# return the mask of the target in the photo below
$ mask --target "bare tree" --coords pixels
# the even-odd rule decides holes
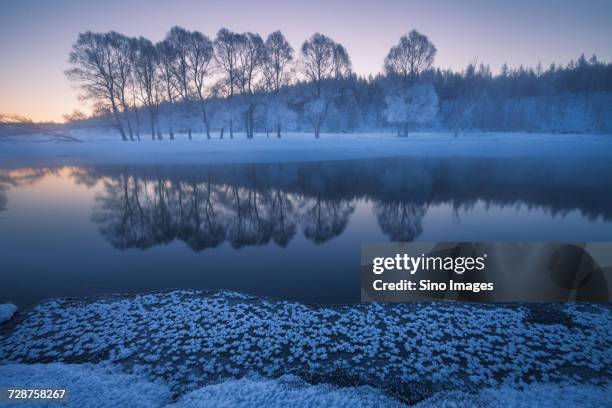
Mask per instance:
[[[49,136],[51,140],[62,142],[82,142],[81,140],[70,135],[67,131],[63,131],[61,125],[53,123],[35,123],[32,119],[17,115],[12,115],[0,113],[0,141],[7,140],[12,137],[16,136],[38,134]],[[75,110],[72,115],[64,115],[64,117],[69,116],[75,120],[82,120],[85,115]]]
[[[185,116],[187,120],[187,126],[188,138],[192,140],[192,130],[189,123],[189,104],[191,92],[189,69],[189,56],[190,40],[191,36],[190,32],[178,26],[173,26],[166,36],[165,40],[171,48],[173,50],[171,54],[174,57],[172,62],[171,69],[174,77],[176,89],[183,105]]]
[[[214,51],[212,42],[208,37],[199,32],[195,31],[190,33],[188,47],[188,72],[193,83],[199,101],[202,114],[202,118],[206,129],[207,138],[211,139],[210,130],[210,124],[206,109],[205,100],[205,83],[212,71],[214,59]]]
[[[151,128],[151,137],[155,141],[157,129],[157,139],[162,140],[161,131],[159,125],[159,111],[161,100],[161,77],[158,52],[152,42],[147,39],[141,37],[132,39],[130,44],[134,78],[137,86],[137,94],[139,99],[149,112]]]
[[[428,37],[413,29],[409,34],[401,37],[399,43],[391,48],[384,62],[384,68],[387,74],[394,75],[400,77],[404,83],[412,85],[417,77],[424,71],[432,67],[437,50],[435,46],[429,41]]]
[[[128,141],[121,119],[120,103],[117,97],[117,90],[120,75],[117,66],[117,53],[113,51],[107,36],[102,33],[94,33],[89,31],[80,34],[72,49],[69,58],[71,68],[64,72],[69,79],[77,83],[82,91],[82,97],[92,101],[96,105],[112,111],[115,126],[124,141]]]
[[[301,49],[302,57],[301,62],[302,72],[313,85],[315,90],[315,99],[306,104],[306,113],[310,120],[313,127],[316,138],[319,138],[321,128],[330,106],[338,91],[332,87],[325,92],[323,88],[324,83],[334,79],[336,83],[351,73],[351,63],[348,54],[343,46],[334,42],[332,39],[319,33],[315,33],[312,37],[304,42]]]
[[[242,94],[246,97],[247,105],[245,120],[247,138],[253,138],[254,134],[254,115],[255,103],[254,94],[257,75],[261,68],[265,59],[265,49],[263,39],[257,34],[248,32],[241,35],[243,39],[239,42],[238,53],[238,71],[237,69],[239,83]]]
[[[175,56],[174,50],[171,44],[166,39],[157,43],[156,46],[157,55],[159,60],[160,78],[161,86],[163,88],[162,93],[164,98],[167,103],[167,109],[163,110],[167,112],[166,118],[168,122],[170,139],[174,141],[174,135],[172,119],[172,109],[177,98],[176,91],[175,80],[173,72],[173,67]]]
[[[130,107],[129,92],[132,85],[132,77],[130,55],[130,41],[128,37],[113,31],[105,34],[114,65],[116,74],[116,83],[115,90],[116,96],[122,108],[124,115],[124,119],[127,125],[130,139],[134,141],[134,133],[130,117]]]
[[[239,62],[238,59],[240,45],[244,40],[243,36],[224,28],[218,31],[214,44],[215,52],[215,57],[220,69],[224,72],[229,105],[233,103],[233,98],[237,90],[238,82],[238,73],[237,71]],[[233,119],[229,119],[230,138],[233,138]]]
[[[289,65],[293,59],[294,50],[280,31],[275,31],[268,36],[265,43],[265,57],[263,73],[267,89],[273,96],[273,104],[279,105],[279,90],[290,82],[291,71]],[[279,120],[276,124],[277,137],[281,138],[281,123]]]

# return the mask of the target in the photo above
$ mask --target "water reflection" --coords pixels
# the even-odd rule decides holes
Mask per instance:
[[[285,191],[267,186],[258,186],[256,167],[246,169],[245,179],[241,182],[221,180],[217,169],[199,169],[186,181],[161,175],[156,170],[132,173],[127,170],[116,175],[104,176],[104,191],[97,195],[92,220],[99,225],[100,232],[115,248],[147,248],[155,245],[168,243],[176,239],[183,241],[193,250],[198,251],[218,246],[226,240],[235,248],[264,245],[274,242],[278,246],[285,247],[296,234],[298,224],[306,238],[316,243],[323,243],[342,233],[355,206],[349,200],[325,197],[318,193],[315,197]],[[196,179],[197,174],[205,178],[202,182]]]
[[[423,220],[430,207],[444,203],[451,204],[459,223],[459,211],[471,208],[478,202],[483,202],[486,207],[540,208],[550,215],[562,218],[570,211],[578,210],[588,219],[610,220],[612,215],[612,191],[601,186],[612,185],[612,171],[608,162],[595,160],[560,163],[538,160],[458,160],[393,159],[352,162],[330,162],[326,163],[147,167],[101,167],[76,169],[73,174],[77,181],[89,185],[101,181],[105,188],[97,195],[92,218],[105,238],[116,248],[147,248],[181,239],[194,251],[213,248],[227,241],[235,248],[265,245],[272,242],[284,248],[301,231],[305,238],[320,245],[342,234],[358,200],[368,200],[381,231],[392,241],[412,241],[423,233]]]
[[[10,189],[16,188],[21,186],[34,184],[45,176],[53,173],[57,174],[58,169],[44,168],[25,168],[27,169],[9,170],[4,170],[0,169],[0,212],[7,210],[8,200],[7,196]]]
[[[529,159],[518,160],[466,159],[433,160],[429,159],[388,159],[351,162],[239,165],[189,166],[80,167],[71,169],[71,175],[77,183],[90,187],[103,183],[103,190],[96,195],[92,217],[105,239],[118,249],[137,248],[143,249],[177,240],[184,241],[194,252],[216,247],[227,240],[235,249],[272,243],[284,248],[301,231],[305,238],[320,245],[343,233],[359,199],[372,200],[372,211],[382,232],[392,241],[413,241],[423,232],[423,220],[430,206],[450,202],[459,223],[459,210],[472,208],[479,201],[486,206],[540,208],[551,216],[562,216],[577,209],[588,219],[610,220],[612,215],[612,192],[603,186],[612,185],[612,166],[605,160],[592,159],[570,163]],[[6,210],[8,189],[33,183],[50,173],[58,173],[58,168],[34,168],[0,172],[0,211]]]
[[[396,241],[523,241],[612,240],[612,162],[592,157],[571,162],[535,159],[395,159],[283,164],[187,166],[97,166],[0,170],[0,243],[3,271],[0,275],[0,302],[13,301],[26,306],[50,297],[151,291],[170,288],[227,289],[280,298],[326,303],[351,303],[359,300],[359,254],[361,242],[387,240]]]

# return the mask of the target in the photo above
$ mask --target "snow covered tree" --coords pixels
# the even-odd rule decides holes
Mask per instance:
[[[162,86],[158,51],[151,41],[142,37],[131,39],[130,44],[132,69],[136,87],[137,97],[150,114],[151,135],[152,139],[155,140],[157,130],[157,137],[160,141],[162,137],[159,122],[159,112],[162,99]]]
[[[232,105],[234,96],[238,89],[239,83],[238,84],[239,53],[241,44],[245,38],[240,34],[236,33],[222,27],[219,31],[214,42],[215,56],[218,66],[225,75],[224,81],[226,82],[226,86],[223,88],[227,90],[227,95],[228,103]],[[233,123],[234,125],[233,114],[229,123],[230,138],[233,138]]]
[[[259,74],[262,69],[266,54],[263,39],[257,34],[248,32],[240,35],[241,39],[238,48],[238,64],[237,68],[238,82],[242,94],[246,102],[245,129],[246,127],[247,138],[253,138],[254,134],[254,122],[255,100],[254,94]]]
[[[400,78],[405,86],[407,84],[413,85],[419,74],[432,67],[437,50],[427,37],[413,29],[409,34],[401,37],[399,43],[391,48],[384,62],[384,67],[387,74],[392,76],[396,76]]]
[[[160,111],[162,112],[169,130],[169,136],[171,140],[174,140],[173,119],[174,110],[173,108],[178,96],[176,92],[175,80],[173,72],[173,67],[175,56],[174,49],[167,39],[166,39],[156,44],[156,48],[159,61],[160,77],[163,98],[162,102],[166,102],[161,107]]]
[[[269,95],[261,106],[263,113],[265,124],[267,134],[270,129],[276,129],[277,137],[281,138],[281,124],[284,124],[289,127],[294,126],[297,120],[297,115],[287,104],[280,95]]]
[[[165,40],[167,44],[171,49],[170,55],[174,57],[171,63],[171,71],[174,78],[174,85],[182,103],[183,107],[184,124],[187,126],[188,139],[192,139],[192,130],[189,121],[190,112],[189,107],[191,92],[190,69],[189,64],[190,42],[191,36],[190,32],[181,27],[175,26],[167,33]]]
[[[205,127],[207,138],[211,139],[210,130],[210,123],[206,109],[205,84],[212,72],[214,59],[214,51],[212,42],[208,37],[197,31],[194,31],[189,34],[188,53],[188,73],[199,102],[203,122]]]
[[[314,88],[314,94],[305,105],[305,113],[314,129],[315,137],[319,138],[321,127],[333,100],[340,92],[333,86],[351,73],[351,62],[345,48],[328,37],[316,32],[312,37],[304,42],[301,49],[302,58],[301,62],[302,72]]]
[[[281,127],[284,119],[288,117],[287,105],[282,99],[279,93],[281,88],[290,83],[292,72],[289,65],[293,59],[293,49],[280,31],[275,31],[268,36],[265,43],[265,58],[263,66],[263,71],[266,88],[271,94],[267,99],[266,110],[266,129],[270,126],[276,127],[277,138],[281,138]],[[270,112],[273,108],[278,108],[282,110],[277,113]],[[277,123],[270,123],[270,120],[277,120]]]
[[[422,84],[407,88],[403,91],[392,92],[385,99],[387,106],[385,112],[386,119],[391,123],[398,125],[398,136],[400,133],[400,128],[403,128],[403,135],[407,137],[410,126],[421,125],[430,122],[435,118],[439,108],[439,102],[437,94],[435,90],[431,84]]]

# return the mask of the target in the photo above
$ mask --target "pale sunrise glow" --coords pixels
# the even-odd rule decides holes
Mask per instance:
[[[64,76],[69,51],[79,32],[113,30],[132,36],[144,36],[158,42],[174,24],[193,30],[198,30],[212,38],[222,26],[237,31],[254,31],[264,36],[279,28],[296,50],[314,32],[324,33],[345,46],[350,55],[355,72],[361,75],[375,74],[380,71],[385,55],[401,36],[414,28],[426,34],[438,48],[435,66],[460,70],[475,59],[489,64],[495,73],[505,61],[511,66],[559,63],[566,63],[584,53],[588,56],[595,54],[602,60],[610,60],[612,56],[609,40],[612,36],[612,3],[608,1],[588,1],[588,8],[578,1],[500,2],[476,1],[445,1],[427,2],[405,1],[338,1],[333,3],[324,1],[295,2],[263,1],[109,1],[95,3],[78,1],[38,2],[28,0],[17,2],[5,2],[0,13],[0,51],[3,55],[0,80],[0,112],[29,116],[35,120],[62,121],[62,115],[77,109],[87,112],[89,107],[78,99],[78,93]]]

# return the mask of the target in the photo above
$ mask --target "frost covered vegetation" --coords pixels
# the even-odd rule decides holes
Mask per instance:
[[[329,307],[263,299],[227,292],[174,291],[165,293],[118,296],[85,300],[51,300],[12,320],[11,327],[4,327],[0,343],[1,363],[108,363],[148,381],[165,383],[174,399],[202,387],[225,381],[242,387],[230,397],[241,398],[255,386],[245,379],[232,383],[231,379],[250,378],[262,380],[290,375],[297,376],[311,384],[330,384],[318,390],[329,392],[331,387],[358,387],[366,384],[384,392],[390,398],[407,403],[443,399],[446,394],[468,406],[499,396],[500,402],[509,396],[511,401],[557,393],[568,392],[567,402],[597,405],[608,401],[612,362],[611,350],[612,310],[608,304],[548,304],[528,305],[452,304],[369,304]],[[205,388],[182,399],[194,402],[219,395],[219,385]],[[35,369],[12,364],[0,369],[18,379],[21,372]],[[275,386],[288,394],[286,376]],[[48,366],[50,371],[68,370],[60,366]],[[574,392],[588,396],[576,402]],[[304,398],[313,397],[312,393],[303,392]]]
[[[172,403],[172,395],[166,384],[158,381],[154,383],[136,375],[125,373],[109,364],[86,365],[53,363],[49,364],[12,364],[0,366],[0,386],[27,382],[48,384],[60,388],[70,383],[70,397],[68,403],[61,405],[73,408],[95,407],[100,408],[111,408],[127,406],[137,408],[165,407],[169,408],[258,407],[282,408],[288,406],[299,408],[322,407],[400,407],[406,405],[380,391],[367,386],[353,387],[338,387],[326,384],[311,385],[295,376],[287,375],[277,379],[247,378],[226,381],[206,386],[190,392]],[[578,386],[566,384],[531,384],[520,390],[513,387],[488,388],[475,393],[459,391],[438,393],[416,404],[416,408],[438,408],[442,407],[465,408],[483,407],[494,408],[523,407],[534,406],[544,408],[555,408],[559,406],[599,408],[609,403],[610,386],[602,387],[584,385]]]
[[[213,40],[199,32],[173,26],[164,40],[156,44],[144,38],[130,38],[116,32],[100,33],[87,32],[80,34],[70,55],[71,68],[66,71],[67,76],[82,88],[83,96],[92,102],[96,112],[94,118],[88,120],[79,112],[66,116],[67,120],[80,125],[105,123],[114,127],[124,140],[140,140],[145,133],[154,140],[173,139],[179,134],[190,139],[196,134],[222,138],[243,131],[249,139],[257,132],[280,137],[284,131],[311,132],[318,138],[322,132],[357,132],[377,130],[395,131],[404,136],[417,129],[481,130],[551,132],[612,132],[612,64],[583,56],[567,65],[512,69],[504,65],[499,74],[494,75],[487,65],[474,62],[460,73],[433,67],[437,49],[426,36],[414,30],[400,38],[382,62],[383,73],[365,78],[354,75],[348,50],[328,36],[316,33],[306,40],[296,52],[280,31],[273,32],[264,39],[257,33],[235,33],[223,27]]]
[[[9,303],[5,304],[0,304],[0,323],[2,323],[10,319],[17,310],[17,307],[12,304]]]

